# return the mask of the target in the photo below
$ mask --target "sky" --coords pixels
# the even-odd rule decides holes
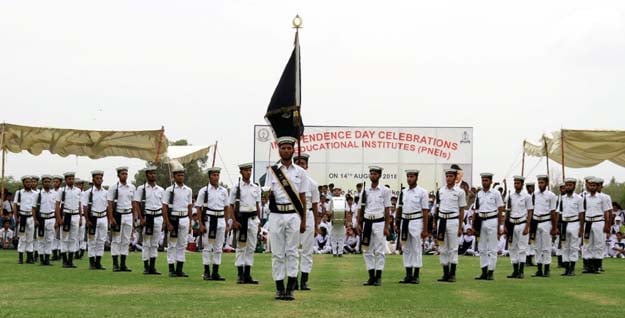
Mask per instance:
[[[625,1],[617,1],[361,1],[218,1],[0,1],[0,121],[17,124],[85,129],[143,130],[164,128],[170,140],[185,138],[198,147],[219,141],[217,164],[226,168],[225,183],[236,179],[237,164],[252,161],[253,124],[264,124],[263,115],[292,48],[294,32],[290,23],[295,14],[301,14],[302,116],[306,125],[430,126],[474,126],[474,171],[492,171],[499,179],[520,173],[521,146],[524,139],[536,141],[545,133],[561,129],[623,129],[625,90]],[[76,169],[84,179],[91,169],[105,168],[105,183],[113,183],[115,166],[143,167],[141,160],[119,158],[95,159],[8,153],[6,171],[8,175],[55,173]],[[589,174],[625,181],[625,168],[606,163],[590,169],[566,169],[567,176],[579,177]],[[526,172],[545,173],[546,163],[528,157]],[[558,164],[551,162],[551,170],[560,170]]]

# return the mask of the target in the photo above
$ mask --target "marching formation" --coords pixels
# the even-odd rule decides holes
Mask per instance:
[[[146,182],[136,187],[128,181],[128,167],[117,167],[117,181],[106,190],[103,186],[103,170],[92,171],[91,188],[84,190],[72,171],[61,175],[22,176],[23,189],[16,192],[12,209],[18,230],[18,262],[51,266],[50,261],[60,258],[64,268],[75,268],[74,259],[88,252],[90,270],[105,270],[102,261],[109,232],[111,232],[112,272],[132,272],[127,263],[132,232],[137,227],[142,227],[143,241],[142,257],[145,275],[161,275],[156,266],[159,242],[163,232],[170,277],[189,277],[184,271],[187,236],[191,231],[192,215],[198,214],[203,245],[202,258],[204,281],[223,281],[220,270],[224,240],[232,228],[238,284],[259,284],[251,276],[261,217],[261,197],[267,198],[269,209],[268,229],[272,256],[272,275],[276,288],[275,299],[293,301],[295,290],[310,291],[309,280],[312,271],[315,236],[329,229],[320,226],[321,204],[318,184],[306,173],[310,156],[306,154],[294,155],[295,137],[282,137],[277,140],[281,162],[268,168],[263,188],[251,181],[253,165],[249,163],[239,165],[241,177],[230,191],[219,184],[220,168],[209,168],[207,185],[200,189],[194,202],[192,189],[185,184],[185,169],[172,170],[172,184],[165,189],[157,185],[157,167],[148,167],[144,170]],[[420,284],[420,271],[423,266],[423,247],[426,239],[432,234],[438,242],[442,272],[439,282],[455,282],[458,268],[459,238],[470,228],[478,241],[480,264],[478,280],[493,281],[495,277],[498,241],[505,235],[512,265],[511,279],[525,279],[526,262],[535,254],[537,270],[531,277],[551,277],[551,251],[554,238],[559,242],[558,254],[564,269],[562,276],[575,276],[579,255],[583,257],[584,273],[601,273],[605,241],[613,222],[611,198],[601,192],[603,180],[588,176],[582,194],[575,193],[578,180],[567,177],[558,196],[549,189],[548,175],[537,175],[538,190],[522,176],[514,176],[514,188],[508,193],[494,189],[492,173],[481,173],[481,189],[469,200],[466,190],[457,182],[458,166],[444,171],[445,185],[434,191],[434,204],[430,204],[430,192],[418,185],[419,170],[405,170],[406,188],[401,189],[393,222],[391,189],[380,184],[383,167],[369,166],[369,181],[364,183],[355,198],[337,195],[332,198],[327,214],[332,224],[332,254],[342,256],[343,244],[333,244],[349,229],[358,233],[368,277],[364,286],[381,286],[385,264],[386,238],[392,230],[396,230],[406,273],[401,284]]]

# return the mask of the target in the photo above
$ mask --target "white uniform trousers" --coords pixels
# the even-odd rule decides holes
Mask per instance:
[[[70,228],[69,232],[64,232],[61,225],[60,229],[61,233],[61,253],[72,252],[76,252],[78,246],[77,244],[79,228],[80,219],[80,215],[76,214],[71,216]]]
[[[341,255],[345,252],[343,250],[346,233],[346,229],[343,223],[340,224],[332,226],[331,235],[331,241],[332,253],[336,255]]]
[[[25,228],[25,232],[19,232],[19,228],[21,225],[15,227],[18,233],[19,240],[18,243],[17,251],[21,253],[26,252],[34,252],[33,240],[34,242],[34,221],[32,216],[27,218],[26,219]],[[19,214],[17,218],[20,218]]]
[[[306,219],[306,229],[304,233],[300,234],[300,242],[301,246],[300,259],[300,271],[304,273],[309,273],[312,271],[313,259],[314,247],[315,225],[314,216],[312,210],[307,210]]]
[[[39,254],[44,255],[48,255],[52,254],[52,245],[55,234],[55,230],[54,228],[55,222],[55,218],[51,218],[49,219],[44,219],[42,224],[39,225],[44,228],[44,236],[42,237],[38,236],[38,240],[39,244],[38,243],[39,251],[38,249]]]
[[[130,239],[133,225],[133,214],[131,213],[121,215],[120,232],[112,232],[111,251],[111,256],[124,255],[128,255]]]
[[[408,226],[408,231],[407,240],[404,242],[402,242],[403,262],[405,268],[422,268],[422,241],[421,234],[423,230],[423,219],[414,219],[412,220],[402,220],[402,222],[410,222]]]
[[[291,213],[285,214],[272,211],[269,221],[269,232],[271,240],[272,264],[272,274],[274,281],[285,279],[285,274],[289,277],[298,277],[298,253],[297,249],[300,238],[300,234],[299,230],[301,222],[299,214],[295,213]]]
[[[256,249],[258,234],[258,229],[260,222],[258,217],[249,217],[248,220],[247,239],[246,246],[242,248],[238,247],[235,252],[235,267],[244,266],[253,266],[254,260],[254,254]]]
[[[446,229],[445,233],[444,242],[439,246],[439,250],[440,254],[439,257],[441,265],[445,266],[451,264],[458,264],[458,250],[459,246],[458,237],[458,227],[459,223],[458,219],[448,219],[446,222]]]
[[[158,254],[158,249],[160,236],[162,231],[163,217],[159,216],[154,218],[153,233],[152,235],[146,235],[144,226],[143,233],[143,239],[142,260],[148,260],[151,258],[156,258]]]
[[[480,253],[480,268],[488,267],[488,270],[493,271],[496,269],[497,258],[498,232],[498,221],[496,217],[491,219],[483,220],[480,231],[480,236],[478,244],[478,248]]]
[[[524,224],[518,224],[514,225],[513,233],[508,233],[508,235],[512,234],[512,241],[509,246],[508,250],[509,250],[510,259],[512,264],[525,263],[527,254],[529,239],[529,234],[523,236],[523,232],[526,226],[525,222]]]
[[[61,233],[60,235],[61,228],[55,226],[55,232],[54,237],[52,243],[52,250],[60,250],[61,248]]]
[[[88,235],[88,256],[90,257],[103,256],[104,252],[104,247],[108,234],[108,221],[107,217],[96,218],[95,231],[95,235]]]
[[[579,252],[581,240],[579,236],[579,229],[580,227],[579,222],[569,222],[566,227],[566,233],[562,233],[559,235],[566,235],[565,238],[566,239],[562,244],[561,250],[562,252],[562,262],[577,262],[579,256]]]
[[[551,221],[546,221],[544,222],[538,223],[536,233],[535,243],[536,253],[536,264],[551,264],[551,256],[552,240],[551,233],[552,225]]]
[[[386,239],[384,232],[385,222],[385,221],[372,223],[370,242],[368,249],[363,253],[364,257],[365,263],[367,270],[384,270],[385,261]]]
[[[604,245],[606,240],[606,236],[604,232],[604,220],[599,222],[593,222],[591,226],[590,236],[585,245],[587,245],[586,250],[587,258],[586,256],[583,258],[590,259],[604,259]]]
[[[185,262],[185,252],[187,244],[187,240],[189,228],[189,217],[179,218],[178,233],[177,237],[172,237],[168,232],[167,256],[168,264],[173,264],[177,262]]]
[[[202,240],[204,246],[202,254],[203,261],[203,265],[220,265],[221,263],[222,254],[225,237],[225,228],[226,226],[224,217],[218,218],[217,222],[216,235],[215,239],[209,242],[208,234],[209,230],[210,220],[209,216],[209,221],[204,222],[207,232],[203,236]]]
[[[82,224],[79,227],[77,245],[78,243],[76,250],[83,249],[83,250],[87,248],[87,243],[85,239],[86,229],[86,221],[84,217],[81,217]]]

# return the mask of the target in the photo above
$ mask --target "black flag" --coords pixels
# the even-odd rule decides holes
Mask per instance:
[[[301,100],[301,84],[300,51],[299,44],[298,33],[296,30],[294,48],[270,101],[265,118],[271,126],[276,138],[288,136],[299,139],[305,130],[300,112]]]

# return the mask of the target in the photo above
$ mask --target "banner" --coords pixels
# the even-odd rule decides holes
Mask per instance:
[[[307,126],[301,140],[301,151],[310,155],[308,172],[320,185],[332,183],[347,192],[356,188],[356,184],[365,181],[369,183],[368,166],[376,165],[384,168],[381,181],[381,185],[389,185],[393,191],[397,191],[402,183],[406,185],[404,169],[420,169],[419,185],[431,192],[444,184],[444,170],[455,164],[461,167],[464,181],[471,185],[472,175],[473,141],[473,129],[469,127],[376,127],[332,126]],[[278,148],[268,125],[256,125],[254,131],[254,178],[257,183],[263,178],[269,163],[275,164],[279,159]]]

